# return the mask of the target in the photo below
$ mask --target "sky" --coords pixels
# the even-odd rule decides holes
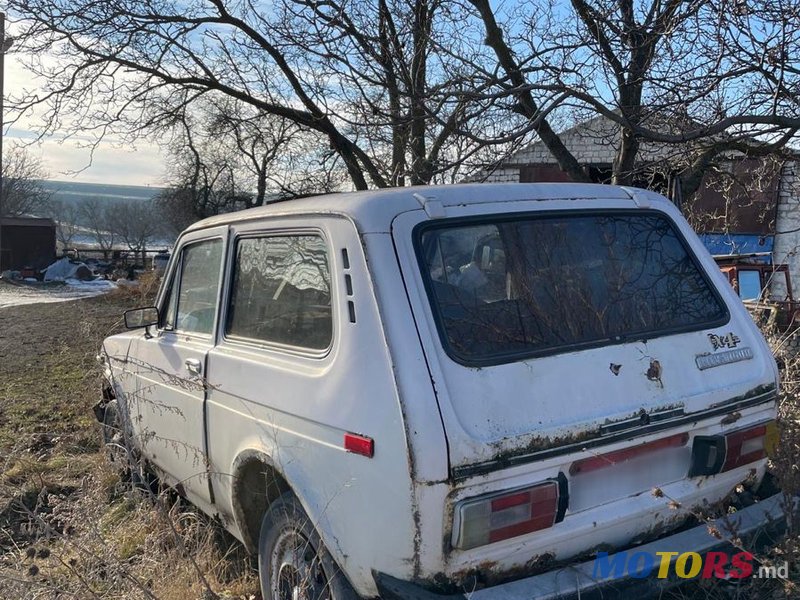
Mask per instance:
[[[156,145],[138,142],[135,146],[117,147],[109,142],[103,142],[91,158],[88,149],[80,147],[80,141],[59,139],[53,136],[29,146],[29,151],[41,158],[49,179],[55,180],[124,185],[160,186],[164,184],[164,157]],[[24,89],[32,90],[36,83],[30,73],[14,53],[12,48],[5,58],[5,70],[4,91],[7,98]],[[31,117],[10,127],[7,123],[3,147],[7,148],[16,143],[30,143],[37,137],[34,131],[35,121]]]

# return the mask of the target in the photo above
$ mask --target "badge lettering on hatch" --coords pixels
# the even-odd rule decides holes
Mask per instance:
[[[736,348],[741,341],[739,337],[732,332],[727,333],[729,334],[724,335],[708,334],[709,341],[715,351],[721,348]]]

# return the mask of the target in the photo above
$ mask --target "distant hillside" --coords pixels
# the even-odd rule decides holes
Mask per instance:
[[[151,199],[161,192],[164,188],[145,186],[130,186],[106,184],[97,184],[46,180],[42,182],[43,187],[52,194],[51,198],[69,204],[78,204],[83,200],[91,198],[97,198],[111,202],[118,201],[145,200]]]
[[[128,203],[145,202],[152,199],[164,189],[159,187],[100,184],[44,180],[41,185],[50,195],[50,203],[42,209],[41,213],[59,220],[74,221],[77,225],[84,226],[88,225],[84,216],[80,211],[80,206],[89,201],[94,201],[102,205],[111,205],[119,203]],[[75,207],[71,212],[70,207]]]
[[[159,209],[147,203],[165,189],[159,187],[98,184],[45,180],[40,183],[45,191],[50,194],[49,202],[43,205],[39,214],[43,216],[50,216],[57,221],[79,226],[70,243],[75,247],[95,247],[97,243],[90,229],[91,222],[80,208],[88,202],[94,202],[99,208],[121,204],[134,204],[141,203],[141,210],[152,216],[152,222],[157,224],[163,222]],[[172,245],[172,234],[158,229],[152,237],[148,245],[151,248],[166,248]],[[116,248],[126,248],[119,237],[114,243]]]

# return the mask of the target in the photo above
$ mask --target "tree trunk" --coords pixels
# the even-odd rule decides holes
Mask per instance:
[[[431,176],[426,154],[426,117],[425,102],[427,70],[427,57],[431,24],[431,14],[427,0],[417,0],[414,7],[414,31],[411,82],[411,105],[410,146],[412,161],[411,185],[423,185],[429,183]]]
[[[591,182],[588,173],[564,144],[558,135],[552,129],[544,116],[540,114],[539,108],[527,86],[527,82],[518,65],[510,48],[503,39],[502,31],[496,21],[492,8],[487,0],[469,0],[479,12],[486,31],[485,43],[494,50],[500,64],[514,87],[520,91],[516,93],[519,112],[535,123],[534,128],[541,140],[551,153],[561,168],[575,182]]]
[[[257,194],[255,204],[255,206],[263,206],[265,202],[267,161],[266,157],[262,157],[261,163],[260,163],[257,176]]]
[[[405,157],[406,131],[407,127],[402,116],[402,106],[400,98],[400,89],[393,62],[392,45],[395,39],[395,31],[392,25],[391,16],[385,0],[379,0],[379,28],[381,43],[380,58],[386,80],[385,84],[389,100],[389,115],[391,124],[392,146],[392,154],[391,169],[389,175],[389,185],[400,187],[405,186]]]

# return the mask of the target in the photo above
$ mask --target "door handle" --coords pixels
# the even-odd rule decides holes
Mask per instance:
[[[202,365],[200,360],[191,358],[185,361],[185,365],[188,371],[194,375],[200,376],[202,372]]]

